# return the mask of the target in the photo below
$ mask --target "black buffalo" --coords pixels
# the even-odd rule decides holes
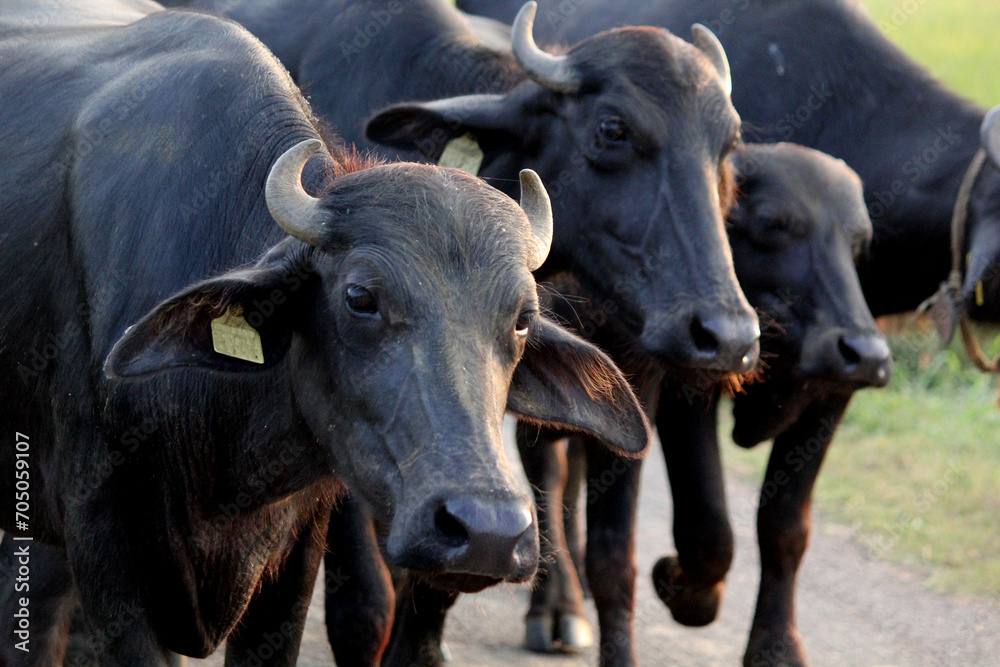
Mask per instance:
[[[978,319],[1000,321],[1000,113],[991,114],[946,89],[881,33],[859,3],[848,0],[682,0],[675,2],[580,0],[541,0],[537,32],[548,42],[573,41],[616,26],[652,25],[677,30],[699,21],[716,33],[730,57],[734,82],[732,98],[745,124],[745,137],[756,142],[793,141],[844,159],[862,178],[875,235],[858,268],[867,302],[876,316],[913,310],[946,279],[951,262],[950,224],[960,185],[980,148],[989,155],[974,182],[969,203],[969,232],[959,257],[968,255],[958,301]],[[517,0],[458,0],[459,8],[510,22],[521,5]],[[984,283],[982,304],[976,303],[977,284]]]
[[[872,228],[864,203],[861,182],[850,167],[820,152],[782,143],[774,146],[750,146],[734,159],[743,196],[728,227],[738,278],[765,325],[762,347],[766,365],[758,382],[747,385],[734,398],[734,441],[743,448],[774,440],[762,488],[757,518],[762,580],[745,659],[747,665],[804,663],[806,659],[794,622],[794,594],[797,571],[808,541],[810,499],[818,471],[854,390],[887,384],[891,370],[891,353],[865,302],[854,264],[871,239]],[[679,554],[661,559],[652,571],[653,585],[678,622],[701,626],[714,620],[721,600],[724,577],[731,561],[733,540],[728,521],[717,442],[716,413],[719,390],[696,396],[668,383],[661,395],[656,421],[668,469],[674,505],[674,539]]]
[[[532,38],[533,4],[526,8],[513,32],[511,51],[495,50],[496,34],[484,43],[457,11],[435,0],[408,2],[318,2],[305,8],[298,2],[200,0],[196,6],[223,12],[246,26],[272,48],[311,97],[314,107],[362,147],[378,142],[397,148],[387,154],[438,160],[453,140],[472,134],[483,156],[479,174],[504,190],[521,167],[535,168],[552,190],[555,226],[551,257],[536,275],[541,278],[568,269],[606,303],[621,334],[644,360],[652,386],[666,373],[705,385],[727,371],[748,371],[757,360],[759,328],[736,285],[721,215],[733,191],[724,161],[738,140],[739,122],[726,97],[730,84],[725,54],[707,30],[694,29],[696,47],[659,29],[611,31],[583,41],[559,57],[538,50]],[[606,549],[631,556],[632,506],[607,493],[595,513],[608,513]],[[597,594],[611,606],[632,598],[632,583],[616,577],[598,578],[609,586]],[[385,587],[383,573],[366,571],[363,557],[353,570],[374,576],[336,588],[340,596],[351,599],[357,585]],[[332,639],[339,662],[350,651],[366,627]],[[608,617],[608,633],[631,633],[630,617]],[[624,496],[637,484],[637,477],[625,474],[619,482]],[[353,527],[365,524],[356,517],[339,517]]]
[[[0,296],[0,423],[22,445],[2,447],[0,466],[29,485],[15,506],[15,476],[0,479],[6,555],[29,548],[50,575],[36,571],[28,593],[8,577],[1,584],[4,631],[13,630],[21,596],[45,595],[49,604],[32,608],[31,636],[28,654],[5,638],[0,650],[6,663],[47,665],[60,659],[68,611],[77,595],[102,665],[163,665],[171,652],[203,657],[227,640],[227,662],[294,665],[310,592],[322,553],[330,505],[344,483],[368,503],[389,557],[447,588],[473,591],[500,580],[525,580],[535,571],[538,547],[532,504],[511,476],[499,442],[504,411],[592,433],[626,456],[643,451],[649,430],[626,381],[604,354],[541,317],[532,273],[547,255],[552,233],[550,201],[534,173],[521,174],[523,211],[511,199],[461,172],[422,165],[369,165],[320,139],[315,119],[287,72],[257,40],[233,22],[143,2],[8,2],[0,12],[0,127],[0,247],[5,258]]]
[[[818,469],[854,390],[887,383],[891,368],[889,349],[865,304],[854,263],[870,241],[872,232],[858,176],[841,161],[798,145],[746,145],[731,158],[742,197],[730,217],[729,233],[740,283],[766,325],[762,339],[766,365],[759,378],[735,396],[735,441],[745,448],[775,438],[761,499],[758,521],[763,579],[748,654],[749,664],[767,664],[804,657],[794,625],[793,598],[796,572],[807,543],[809,501]],[[615,534],[606,514],[592,512],[593,502],[607,494],[626,507],[636,503],[636,494],[606,481],[637,474],[636,465],[602,456],[597,443],[573,440],[568,490],[566,453],[557,433],[522,429],[517,442],[538,503],[544,562],[527,617],[526,645],[535,650],[574,649],[592,641],[576,571],[582,562],[596,591],[613,589],[606,580],[631,581],[630,553],[603,545]],[[717,409],[721,388],[702,390],[667,379],[653,385],[641,374],[642,358],[622,353],[621,367],[636,374],[638,393],[659,428],[674,497],[676,556],[663,557],[653,572],[654,587],[680,622],[701,626],[715,619],[732,556],[733,538],[728,518],[717,439]],[[440,664],[439,644],[445,615],[454,597],[407,581],[398,607],[386,664],[408,664],[401,656],[422,665]],[[575,295],[569,302],[555,297],[551,307],[578,328],[605,342],[618,336],[596,301],[581,301],[587,290],[567,275],[554,283],[556,293]],[[635,661],[628,635],[607,635],[606,617],[628,617],[631,601],[595,599],[602,622],[600,654],[602,664],[627,665]],[[569,521],[564,535],[563,500],[575,497],[582,477],[588,478],[587,558],[570,559],[580,531]],[[378,617],[362,605],[354,605],[353,613]]]
[[[316,112],[334,124],[346,140],[388,156],[437,162],[451,140],[471,134],[483,154],[479,175],[514,197],[517,173],[522,167],[535,169],[550,191],[556,225],[551,255],[536,278],[570,269],[598,293],[620,302],[622,326],[639,338],[646,352],[681,372],[700,368],[700,381],[752,368],[757,358],[758,325],[737,286],[722,225],[722,207],[731,181],[722,167],[739,136],[740,122],[727,96],[730,83],[725,54],[708,31],[696,30],[698,48],[660,29],[615,30],[580,42],[558,57],[537,49],[532,36],[534,4],[529,2],[514,33],[513,49],[496,50],[494,35],[484,42],[461,13],[439,0],[320,0],[305,6],[298,0],[189,0],[185,5],[217,11],[241,23],[271,48],[306,92]]]
[[[734,154],[733,161],[742,198],[730,217],[729,234],[740,284],[764,322],[762,353],[765,365],[758,378],[743,388],[736,387],[734,440],[744,448],[775,439],[762,491],[758,519],[762,577],[757,610],[747,653],[747,664],[795,664],[805,659],[793,620],[795,578],[809,535],[809,502],[818,469],[854,390],[887,384],[891,368],[890,352],[865,303],[853,261],[869,243],[872,233],[857,175],[838,159],[792,144],[750,145]],[[721,387],[702,392],[667,380],[647,411],[656,421],[668,469],[674,503],[674,535],[679,554],[660,559],[652,574],[654,588],[679,622],[700,627],[715,620],[733,551],[717,437],[717,410]],[[590,644],[590,631],[582,609],[583,598],[577,576],[579,558],[571,559],[581,534],[574,524],[577,488],[566,488],[567,460],[561,442],[539,442],[531,433],[519,440],[522,461],[535,488],[543,539],[542,585],[535,587],[527,617],[526,644],[534,650],[572,649]],[[576,480],[589,476],[587,503],[604,491],[600,479],[604,469],[570,470]],[[555,307],[585,331],[592,312],[575,302],[571,311],[556,302]],[[585,465],[581,444],[570,443],[571,465]],[[601,655],[615,650],[614,641],[602,635]],[[604,527],[588,515],[587,535]],[[564,490],[571,508],[564,517]],[[624,576],[608,569],[604,576]],[[579,285],[568,290],[579,295]]]

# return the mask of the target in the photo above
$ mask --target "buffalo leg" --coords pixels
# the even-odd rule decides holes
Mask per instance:
[[[377,667],[388,644],[392,626],[395,600],[390,576],[379,550],[369,510],[363,502],[348,496],[332,511],[327,538],[328,551],[325,557],[325,605],[327,633],[337,665],[341,667]]]
[[[716,619],[724,589],[724,579],[731,565],[734,547],[734,537],[728,517],[723,474],[717,436],[717,392],[690,400],[666,390],[661,395],[657,423],[669,477],[674,511],[673,533],[678,554],[661,558],[654,567],[652,575],[655,590],[679,623],[690,626],[705,626]]]
[[[564,532],[563,494],[567,481],[566,440],[555,438],[533,427],[519,426],[517,439],[520,456],[527,477],[535,496],[539,525],[541,552],[541,565],[532,589],[530,606],[526,618],[525,644],[531,651],[550,652],[557,649],[572,650],[592,645],[592,634],[589,624],[583,614],[583,593],[567,544]]]
[[[94,540],[94,526],[101,526],[101,534],[120,534],[124,531],[119,521],[115,502],[108,485],[103,485],[87,497],[85,501],[72,505],[72,511],[65,525],[65,535],[68,559],[73,572],[88,634],[88,641],[101,667],[131,667],[138,665],[153,667],[168,667],[173,654],[163,648],[147,619],[145,610],[141,605],[138,587],[125,560],[125,550],[112,540]]]
[[[405,576],[399,583],[396,594],[396,611],[391,640],[382,664],[386,667],[443,667],[445,661],[441,646],[447,612],[457,599],[458,594],[441,591],[433,588],[413,576]]]
[[[810,526],[809,514],[812,491],[828,446],[850,399],[848,395],[834,397],[812,404],[791,427],[775,439],[761,493],[758,514],[758,537],[761,559],[761,580],[756,610],[744,662],[746,666],[780,665],[785,666],[809,664],[795,624],[794,596],[797,572],[807,545]]]
[[[271,667],[295,667],[309,605],[319,566],[323,556],[329,512],[327,507],[317,507],[312,519],[300,532],[277,577],[263,582],[236,629],[227,639],[225,665],[231,667],[253,664]]]
[[[586,447],[577,437],[570,437],[566,453],[568,474],[563,498],[564,512],[564,529],[567,547],[585,599],[590,596],[585,575],[585,532],[580,520],[580,493],[586,478]]]
[[[587,441],[588,469],[586,573],[598,614],[600,634],[599,663],[602,667],[629,667],[636,664],[633,645],[633,625],[635,582],[634,534],[641,465],[641,461],[625,459],[612,454],[600,443]]]
[[[62,664],[65,654],[70,624],[77,602],[65,553],[62,549],[31,541],[14,541],[12,535],[6,534],[0,544],[0,631],[4,639],[0,644],[0,666],[45,666]],[[17,636],[14,631],[21,629],[21,611],[29,615],[25,622],[30,624],[26,631],[31,635]],[[22,598],[29,599],[29,606],[23,609],[18,601]]]

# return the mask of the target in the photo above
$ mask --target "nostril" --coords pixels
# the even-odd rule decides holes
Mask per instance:
[[[692,321],[690,328],[692,339],[696,348],[700,353],[708,355],[716,355],[719,351],[719,342],[715,334],[705,328],[699,318],[695,317]]]
[[[439,538],[446,546],[453,548],[463,547],[468,544],[469,538],[469,534],[462,522],[449,512],[446,507],[442,505],[435,513],[434,519]]]
[[[861,355],[842,337],[838,339],[838,349],[841,356],[845,362],[847,367],[857,367],[861,362]]]

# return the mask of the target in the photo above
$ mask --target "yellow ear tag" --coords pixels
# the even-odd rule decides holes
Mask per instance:
[[[442,167],[455,168],[476,176],[483,162],[484,154],[473,135],[466,134],[463,136],[450,140],[446,145],[439,160],[438,165]]]
[[[242,307],[229,307],[222,316],[212,320],[211,326],[213,345],[215,352],[227,356],[258,364],[264,364],[264,359],[261,339],[257,330],[250,326],[242,316]]]
[[[976,305],[980,307],[984,306],[984,299],[983,286],[982,281],[977,281],[975,288],[975,295]]]

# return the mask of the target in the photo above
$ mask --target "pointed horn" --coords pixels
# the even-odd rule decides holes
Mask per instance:
[[[293,146],[280,156],[271,169],[265,186],[265,198],[270,213],[279,226],[288,234],[310,245],[316,245],[324,222],[328,216],[323,211],[320,206],[321,200],[306,193],[301,182],[302,170],[309,159],[322,145],[322,141],[310,139]]]
[[[551,245],[553,233],[553,223],[550,199],[545,188],[536,172],[529,169],[525,169],[520,172],[521,195],[520,205],[530,221],[536,244],[534,255],[529,258],[528,265],[529,270],[534,271],[540,267],[548,256]]]
[[[713,32],[702,24],[695,24],[691,26],[692,43],[707,56],[715,67],[722,82],[723,88],[728,96],[732,94],[732,81],[730,65],[724,49],[721,43]]]
[[[567,93],[577,92],[580,86],[580,79],[570,64],[567,56],[555,56],[545,52],[538,47],[533,37],[533,26],[537,8],[537,3],[533,1],[525,4],[519,12],[512,27],[512,48],[515,59],[529,77],[543,86],[556,92]]]
[[[991,160],[996,167],[1000,168],[1000,104],[991,109],[985,117],[982,123],[980,137],[983,148],[985,148]]]

